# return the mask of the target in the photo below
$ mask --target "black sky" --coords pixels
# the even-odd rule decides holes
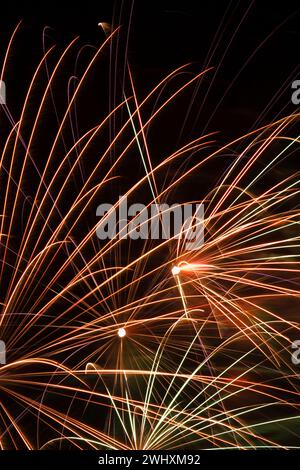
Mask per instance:
[[[203,123],[208,121],[218,105],[218,111],[213,115],[210,130],[222,130],[232,137],[248,130],[256,121],[276,94],[280,94],[271,107],[261,118],[261,123],[271,121],[279,112],[284,114],[295,111],[290,101],[290,84],[293,79],[299,78],[300,26],[300,7],[298,2],[290,1],[281,2],[261,1],[188,0],[184,1],[156,0],[149,1],[113,0],[85,1],[80,3],[68,1],[34,2],[6,2],[1,6],[0,23],[2,34],[1,49],[3,54],[10,33],[19,20],[23,19],[21,49],[26,42],[26,48],[18,58],[26,69],[42,54],[42,28],[47,25],[53,28],[51,33],[60,44],[66,42],[76,35],[80,35],[82,42],[97,45],[104,39],[97,25],[101,20],[122,26],[119,44],[118,65],[122,69],[124,43],[127,37],[130,13],[133,5],[129,37],[128,59],[134,72],[139,92],[146,92],[167,73],[182,64],[191,62],[196,72],[206,65],[210,48],[216,46],[209,63],[218,72],[212,81],[205,109],[200,117],[197,112],[205,94],[197,96],[187,124],[191,137],[203,127]]]

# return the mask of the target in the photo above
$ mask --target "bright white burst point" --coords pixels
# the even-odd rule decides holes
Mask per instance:
[[[118,331],[118,335],[121,339],[122,338],[126,336],[126,330],[124,328],[120,328]]]
[[[176,266],[175,265],[172,269],[172,273],[174,277],[175,276],[179,274],[180,272],[180,267]]]

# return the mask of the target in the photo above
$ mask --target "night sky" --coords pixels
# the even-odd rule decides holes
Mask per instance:
[[[199,71],[207,63],[214,68],[200,90],[196,95],[186,123],[186,138],[201,133],[209,120],[209,130],[218,130],[230,137],[246,132],[257,120],[280,89],[280,94],[259,122],[266,123],[286,106],[285,113],[294,111],[294,106],[290,104],[290,84],[300,73],[298,69],[300,33],[298,27],[300,19],[299,5],[295,2],[247,1],[234,1],[212,0],[208,2],[188,0],[184,2],[163,0],[157,1],[93,1],[87,0],[81,3],[66,1],[36,2],[5,2],[1,7],[0,24],[2,33],[1,44],[4,51],[11,31],[19,20],[23,20],[18,43],[19,52],[24,51],[22,67],[26,70],[35,65],[35,60],[42,55],[42,30],[45,25],[52,28],[47,34],[61,46],[78,34],[82,42],[98,46],[103,39],[103,35],[97,24],[102,21],[121,26],[117,57],[117,65],[120,75],[125,63],[124,42],[128,40],[127,56],[140,93],[147,91],[168,72],[185,63],[192,63],[195,71]],[[205,95],[206,101],[199,116],[199,111]],[[129,17],[131,21],[128,35]],[[217,105],[217,112],[212,116]],[[19,66],[22,60],[18,57]]]
[[[91,357],[96,364],[98,360],[103,370],[114,367],[119,370],[127,362],[141,360],[139,365],[142,369],[165,333],[164,319],[160,319],[170,305],[161,305],[163,296],[154,307],[151,301],[143,311],[144,293],[146,298],[148,289],[156,295],[159,290],[175,292],[170,306],[178,313],[186,304],[181,304],[182,291],[174,281],[170,270],[179,257],[175,247],[174,254],[165,246],[158,256],[144,260],[144,241],[138,240],[133,249],[130,241],[127,248],[108,249],[103,259],[98,254],[102,248],[100,240],[82,243],[82,252],[75,249],[90,230],[95,237],[93,229],[98,224],[95,213],[98,202],[111,201],[115,203],[119,196],[128,192],[137,181],[137,177],[146,179],[142,160],[147,141],[153,168],[174,152],[199,137],[214,133],[214,142],[187,154],[162,167],[163,170],[158,172],[156,181],[161,191],[170,184],[170,202],[209,201],[209,210],[220,200],[212,196],[216,188],[221,201],[220,221],[215,222],[213,213],[212,232],[207,234],[212,237],[212,256],[208,249],[207,260],[216,259],[216,266],[222,272],[222,261],[225,260],[223,270],[229,269],[240,261],[243,266],[245,252],[231,251],[232,247],[240,247],[238,237],[227,245],[226,229],[229,233],[225,201],[231,211],[241,187],[241,194],[251,197],[253,191],[253,205],[249,203],[249,211],[256,207],[256,196],[272,188],[288,175],[293,179],[295,169],[299,170],[299,159],[294,158],[295,144],[287,157],[272,161],[274,155],[283,149],[287,142],[275,138],[244,176],[243,168],[251,161],[251,151],[256,151],[256,134],[259,139],[268,138],[255,133],[250,153],[240,153],[247,146],[247,138],[224,149],[224,158],[208,158],[201,169],[189,173],[178,186],[174,182],[196,162],[206,161],[206,157],[211,154],[215,157],[213,150],[263,126],[271,125],[268,132],[272,132],[272,123],[295,112],[298,108],[291,102],[292,82],[300,77],[300,2],[236,1],[211,0],[209,1],[172,0],[133,1],[129,0],[93,1],[8,2],[0,6],[0,61],[2,62],[10,36],[18,23],[21,21],[6,64],[7,109],[2,124],[0,144],[3,145],[13,121],[18,121],[31,78],[45,50],[55,46],[49,55],[48,69],[41,67],[41,75],[34,85],[22,124],[12,173],[24,193],[19,198],[15,215],[13,207],[15,186],[8,184],[8,193],[5,193],[11,162],[9,152],[5,155],[0,190],[7,217],[3,226],[8,225],[12,208],[11,238],[9,240],[10,250],[5,250],[4,274],[0,280],[0,301],[3,308],[16,275],[13,275],[23,234],[29,232],[28,253],[24,250],[24,257],[18,266],[25,270],[28,255],[29,260],[39,249],[43,249],[45,240],[51,239],[57,228],[62,241],[66,237],[66,247],[56,248],[58,254],[46,254],[40,265],[37,265],[38,276],[33,268],[25,282],[24,293],[12,306],[33,315],[41,310],[46,317],[44,335],[44,317],[37,315],[38,320],[33,333],[38,337],[37,346],[57,336],[68,335],[73,318],[81,320],[74,325],[80,329],[82,325],[89,324],[91,311],[100,322],[105,309],[113,312],[116,306],[129,306],[135,297],[143,299],[117,317],[122,329],[138,312],[140,323],[132,324],[133,340],[124,354],[115,331],[117,323],[108,323],[95,328],[92,322],[90,342],[87,338],[73,352],[58,348],[58,352],[49,356],[65,363],[70,361],[71,367],[79,367],[81,373]],[[136,136],[131,127],[124,130],[111,149],[109,145],[126,120],[128,120],[128,109],[133,110],[133,88],[138,104],[168,73],[187,63],[187,67],[168,82],[161,95],[149,100],[141,112],[143,119],[148,119],[162,97],[167,96],[205,69],[210,69],[201,79],[196,80],[163,109],[150,127],[146,127],[142,159],[137,146],[132,145],[110,174],[110,169],[130,140],[135,143]],[[237,270],[238,282],[226,276],[217,279],[215,286],[221,286],[226,300],[236,288],[242,311],[244,299],[255,298],[251,275],[257,275],[257,279],[267,279],[271,287],[277,287],[279,293],[281,284],[296,289],[295,285],[299,287],[299,273],[286,274],[283,267],[276,279],[276,274],[261,274],[263,263],[251,271],[246,262],[245,273]],[[120,26],[110,44],[104,50],[92,74],[89,74],[55,143],[53,156],[51,151],[59,124],[68,104],[68,90],[71,97],[77,80],[69,81],[70,76],[80,77],[97,49],[107,38],[99,23],[107,23],[114,30]],[[79,137],[97,125],[129,94],[128,108],[121,109],[103,127],[103,134],[96,134],[83,159],[72,167],[76,152],[80,155],[83,145],[81,141],[56,175],[56,169]],[[85,402],[75,409],[75,416],[87,416],[95,426],[109,434],[121,429],[110,416],[114,414],[108,399],[100,407],[103,417],[99,420],[93,409],[85,415]],[[67,46],[77,35],[79,37],[74,52],[72,48],[59,68],[37,122],[37,130],[31,141],[32,124],[51,71]],[[205,300],[203,307],[201,262],[198,284],[190,296],[199,315],[194,322],[202,321],[205,314],[211,319],[220,316],[216,305]],[[43,185],[41,192],[35,192],[46,164],[43,183],[52,189],[45,196],[45,204],[37,217],[35,232],[26,227],[27,216],[31,224],[31,204],[33,200],[38,205],[42,199]],[[104,268],[131,266],[133,260],[142,258],[141,266],[127,271],[99,292]],[[289,208],[290,200],[279,203],[273,214],[278,215],[278,225],[293,217],[298,205],[297,183],[291,187],[295,193]],[[194,337],[194,330],[189,324],[181,337],[181,332],[166,355],[166,370],[175,356],[174,364],[186,346],[185,335]],[[95,194],[93,184],[96,186],[106,171],[114,181],[100,185],[101,195],[86,203],[86,209],[77,217],[77,194]],[[299,314],[291,300],[292,296],[287,288],[286,304],[280,303],[276,296],[275,313],[284,317],[282,331],[285,335],[285,310],[289,311],[291,321],[298,322]],[[78,272],[84,272],[90,261],[96,278],[87,276],[87,284],[74,282],[75,290],[69,293],[68,290]],[[133,193],[136,201],[148,203],[153,194],[148,187],[148,180]],[[263,210],[258,210],[259,217],[263,217],[267,250],[279,233],[269,235],[269,223],[272,223]],[[218,371],[226,367],[227,361],[237,357],[238,350],[231,344],[225,356],[217,362]],[[198,343],[194,355],[187,367],[189,374],[205,355]],[[299,125],[291,119],[287,134],[278,132],[280,138],[299,136]],[[274,368],[282,394],[285,397],[285,387],[290,378],[287,374],[283,381],[280,366]],[[227,196],[227,186],[221,182],[229,169],[234,168],[228,180],[232,184],[232,195],[221,198],[222,190]],[[31,421],[26,414],[25,424],[33,435],[34,447],[39,448],[40,442],[35,441],[35,421]],[[292,424],[287,434],[290,444],[298,445],[299,438]],[[25,353],[30,357],[32,331],[29,328],[22,340],[26,339]],[[213,230],[220,234],[218,223],[226,225],[224,240],[213,240]],[[265,369],[263,367],[257,377],[251,368],[250,380],[266,380]],[[207,339],[211,351],[216,347],[215,340],[208,327]],[[247,309],[249,325],[260,307]],[[12,355],[23,354],[23,343],[12,348]],[[266,171],[262,178],[255,176],[272,161],[272,171]],[[157,388],[158,404],[166,386],[161,382]],[[68,407],[63,398],[53,398],[54,405]],[[26,171],[22,172],[22,158],[19,155],[28,157]],[[295,227],[287,227],[286,238],[294,236]],[[282,430],[278,425],[279,443],[285,443]],[[215,282],[214,273],[207,272],[207,282]],[[30,152],[24,152],[22,138],[26,144],[30,140]],[[159,319],[152,331],[147,320]],[[112,384],[116,377],[117,388],[120,372],[108,379]],[[273,428],[265,427],[266,437],[272,436]],[[229,333],[231,328],[225,323],[219,329]],[[252,401],[246,385],[245,403]],[[140,383],[133,388],[133,396],[138,396]],[[47,331],[47,319],[57,327]],[[252,233],[244,235],[251,248]],[[290,407],[298,397],[288,396]],[[211,266],[204,257],[203,271]],[[66,296],[55,295],[57,289],[66,292]],[[240,341],[242,353],[249,343]],[[241,171],[242,177],[235,180],[234,172]],[[298,257],[299,245],[290,252]],[[142,281],[136,287],[135,280],[140,274]],[[263,421],[265,419],[262,411],[255,413]],[[140,340],[145,349],[135,349]],[[51,225],[44,224],[49,212]],[[228,260],[221,258],[228,248]],[[254,352],[253,364],[261,352]],[[210,363],[204,372],[210,377]],[[151,275],[146,280],[143,278],[144,271]],[[279,416],[282,409],[276,409],[274,416]],[[89,390],[99,385],[96,379]],[[47,430],[41,440],[47,442]],[[52,292],[48,285],[54,279]],[[246,360],[242,365],[246,371],[248,366]],[[131,88],[129,69],[134,84]],[[292,384],[287,392],[293,395]],[[267,252],[272,262],[273,252]],[[235,395],[230,404],[235,407]],[[73,265],[72,250],[76,252]],[[60,197],[60,188],[63,187],[63,197]],[[194,258],[187,264],[193,267]],[[258,228],[252,220],[254,232]],[[120,380],[120,394],[124,391]],[[243,218],[249,215],[241,210]],[[68,213],[69,204],[74,212]],[[95,294],[96,303],[89,293]],[[52,203],[58,193],[56,205]],[[265,311],[260,315],[264,322]],[[238,226],[239,218],[233,219]],[[251,191],[247,192],[250,180]],[[55,174],[53,187],[51,178]],[[52,308],[52,297],[56,298]],[[173,311],[169,316],[173,322]],[[13,324],[9,326],[15,334]],[[243,332],[243,322],[239,326]]]

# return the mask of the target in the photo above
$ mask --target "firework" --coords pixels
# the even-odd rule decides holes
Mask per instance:
[[[291,360],[291,344],[299,332],[297,309],[299,302],[299,171],[287,171],[287,162],[295,157],[300,142],[296,131],[299,117],[296,113],[254,130],[234,141],[220,145],[215,134],[203,135],[168,154],[153,158],[150,139],[152,126],[177,98],[211,71],[207,68],[191,76],[188,65],[176,69],[155,86],[147,96],[138,98],[130,67],[120,93],[120,101],[102,117],[92,112],[93,94],[89,80],[97,72],[105,51],[115,39],[118,31],[103,23],[107,38],[84,62],[84,68],[77,67],[83,50],[75,38],[58,57],[54,48],[47,49],[34,72],[17,116],[13,115],[7,104],[2,105],[3,126],[7,131],[1,149],[1,212],[0,280],[1,302],[0,335],[6,346],[7,363],[0,367],[0,444],[2,449],[44,449],[48,448],[113,449],[225,448],[298,447],[295,430],[299,422],[299,389],[297,369]],[[103,241],[98,239],[96,207],[107,199],[118,210],[121,193],[132,202],[141,201],[146,205],[172,203],[177,194],[183,194],[192,177],[200,189],[196,203],[205,203],[205,243],[196,250],[187,251],[182,240],[175,237],[156,240],[125,240],[118,236]],[[16,30],[9,44],[0,78],[9,84],[9,68],[6,62],[14,45]],[[211,164],[218,168],[217,178],[208,185],[206,179]],[[74,61],[74,74],[65,76],[65,61]],[[82,97],[88,97],[88,118]],[[67,90],[65,102],[60,99],[63,90]],[[132,167],[137,169],[129,178]]]

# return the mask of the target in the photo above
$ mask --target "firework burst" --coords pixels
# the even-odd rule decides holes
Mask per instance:
[[[0,167],[1,180],[0,277],[1,304],[0,335],[7,348],[7,363],[0,368],[0,444],[2,449],[68,448],[125,449],[297,447],[296,427],[299,420],[299,388],[297,371],[291,360],[291,343],[300,331],[296,311],[299,305],[299,171],[287,171],[289,161],[294,159],[300,145],[297,130],[300,115],[292,114],[224,145],[219,145],[216,134],[203,135],[168,154],[152,158],[150,137],[152,126],[177,98],[210,72],[210,68],[191,75],[187,64],[167,75],[146,97],[139,98],[129,66],[119,102],[103,117],[91,112],[94,104],[90,78],[103,66],[101,61],[117,32],[106,26],[107,37],[99,49],[90,51],[83,67],[78,67],[84,49],[74,39],[58,57],[54,47],[47,48],[33,75],[16,118],[6,104],[2,106],[3,127],[6,131],[1,150]],[[174,237],[160,240],[123,240],[118,232],[112,239],[100,241],[96,233],[99,222],[96,213],[97,204],[108,200],[118,210],[122,193],[130,202],[143,201],[146,205],[172,203],[192,180],[199,188],[199,198],[189,202],[205,203],[205,244],[195,251],[186,251],[183,242]],[[5,57],[1,78],[9,83],[8,59],[14,46],[15,30]],[[65,76],[65,62],[73,61],[75,73]],[[206,182],[212,164],[217,170],[213,182]]]

